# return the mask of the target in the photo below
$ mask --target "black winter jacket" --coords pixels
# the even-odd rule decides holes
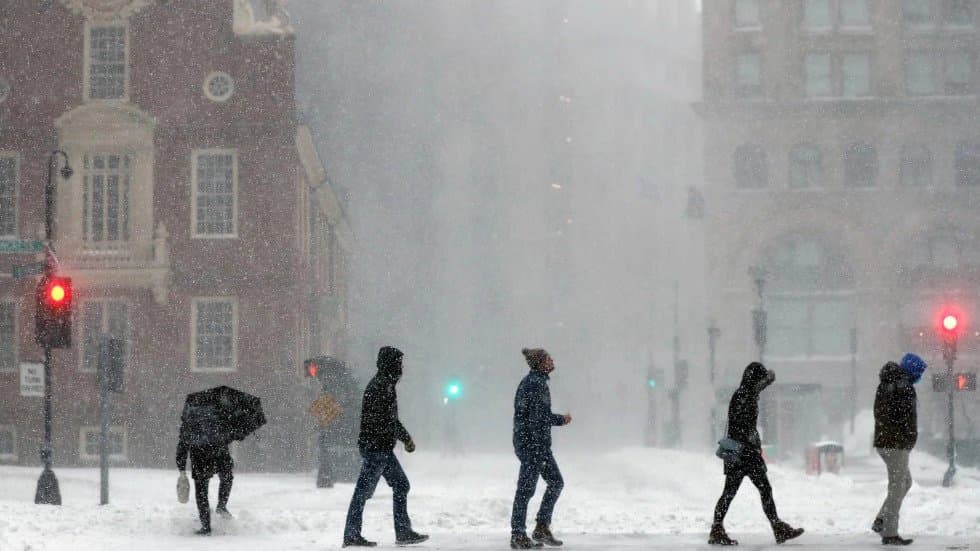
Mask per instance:
[[[877,390],[874,407],[875,426],[874,439],[874,447],[878,448],[911,450],[917,442],[917,395],[910,376],[895,362],[887,362],[880,371],[880,382]]]
[[[513,441],[515,452],[519,458],[538,458],[550,453],[552,444],[551,427],[564,425],[564,415],[551,413],[551,398],[548,384],[549,378],[547,374],[537,371],[531,371],[520,383],[515,396],[514,406]]]
[[[397,396],[395,387],[401,376],[401,368],[398,360],[403,356],[400,351],[391,347],[385,347],[380,350],[377,364],[378,372],[367,385],[363,397],[360,430],[358,440],[358,446],[362,452],[391,452],[394,448],[396,441],[408,442],[412,439],[398,417]]]
[[[728,416],[728,437],[742,443],[748,448],[761,452],[761,439],[757,427],[759,407],[758,402],[761,391],[772,383],[773,379],[769,373],[762,364],[754,362],[744,370],[742,381],[730,400]]]

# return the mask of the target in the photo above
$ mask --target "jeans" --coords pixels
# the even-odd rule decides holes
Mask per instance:
[[[883,520],[882,537],[893,537],[898,535],[899,516],[902,503],[912,484],[912,479],[909,467],[909,460],[910,450],[877,448],[878,453],[885,463],[888,477],[888,493],[877,516]]]
[[[352,497],[347,517],[344,538],[349,539],[359,536],[361,532],[363,512],[367,500],[371,498],[381,477],[384,477],[387,483],[393,490],[393,513],[396,538],[411,532],[411,524],[407,510],[407,498],[410,487],[409,481],[393,451],[387,452],[370,452],[362,451],[363,464]]]
[[[539,475],[546,482],[547,486],[536,519],[538,523],[550,525],[554,508],[563,488],[564,482],[559,468],[550,450],[544,456],[520,457],[521,463],[512,513],[512,533],[525,533],[528,504],[535,492]]]
[[[714,516],[714,525],[722,525],[729,507],[745,477],[748,476],[759,491],[765,515],[769,521],[773,525],[779,520],[773,496],[772,488],[767,476],[762,457],[747,462],[744,469],[735,468],[727,469],[724,490],[716,505]]]

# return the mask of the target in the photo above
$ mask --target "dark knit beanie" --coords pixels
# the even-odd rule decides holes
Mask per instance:
[[[533,370],[538,371],[549,356],[548,352],[542,348],[523,348],[522,352],[529,366]]]

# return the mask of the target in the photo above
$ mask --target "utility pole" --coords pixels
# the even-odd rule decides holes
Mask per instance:
[[[713,322],[708,328],[709,364],[709,378],[711,394],[711,436],[713,444],[717,436],[716,432],[718,424],[717,415],[717,399],[716,376],[716,351],[717,341],[721,335],[721,331]]]

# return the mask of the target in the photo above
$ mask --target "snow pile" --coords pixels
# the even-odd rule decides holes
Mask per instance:
[[[289,35],[294,33],[294,29],[290,25],[284,8],[280,7],[277,13],[270,15],[268,19],[258,21],[250,0],[235,0],[234,5],[233,30],[238,35],[258,36],[267,35]]]
[[[229,507],[237,517],[230,521],[215,520],[215,535],[208,539],[192,536],[197,524],[194,504],[178,505],[175,496],[176,471],[112,470],[112,505],[99,507],[97,469],[57,469],[65,506],[34,506],[32,501],[39,468],[2,467],[0,473],[5,488],[0,498],[0,549],[7,550],[202,550],[339,549],[351,486],[345,483],[333,489],[316,490],[313,475],[237,474]],[[668,450],[635,448],[594,455],[557,454],[567,484],[555,514],[554,529],[570,543],[593,548],[667,548],[704,543],[713,508],[723,483],[720,462],[713,456]],[[412,483],[409,506],[415,528],[433,535],[428,548],[500,548],[508,538],[510,511],[518,465],[510,454],[476,454],[452,457],[421,453],[400,456]],[[883,465],[874,456],[865,462],[849,462],[841,476],[808,477],[797,468],[770,467],[779,512],[788,521],[808,528],[802,543],[830,546],[879,545],[868,529],[886,490]],[[911,462],[916,483],[906,502],[902,531],[926,543],[963,545],[980,539],[980,472],[962,468],[955,489],[939,488],[944,462],[916,453]],[[747,480],[733,505],[726,524],[731,534],[747,543],[772,543],[756,491]],[[389,545],[393,541],[390,490],[383,482],[366,509],[364,535]],[[529,522],[544,489],[539,485]],[[217,480],[212,483],[212,501],[217,491]]]

